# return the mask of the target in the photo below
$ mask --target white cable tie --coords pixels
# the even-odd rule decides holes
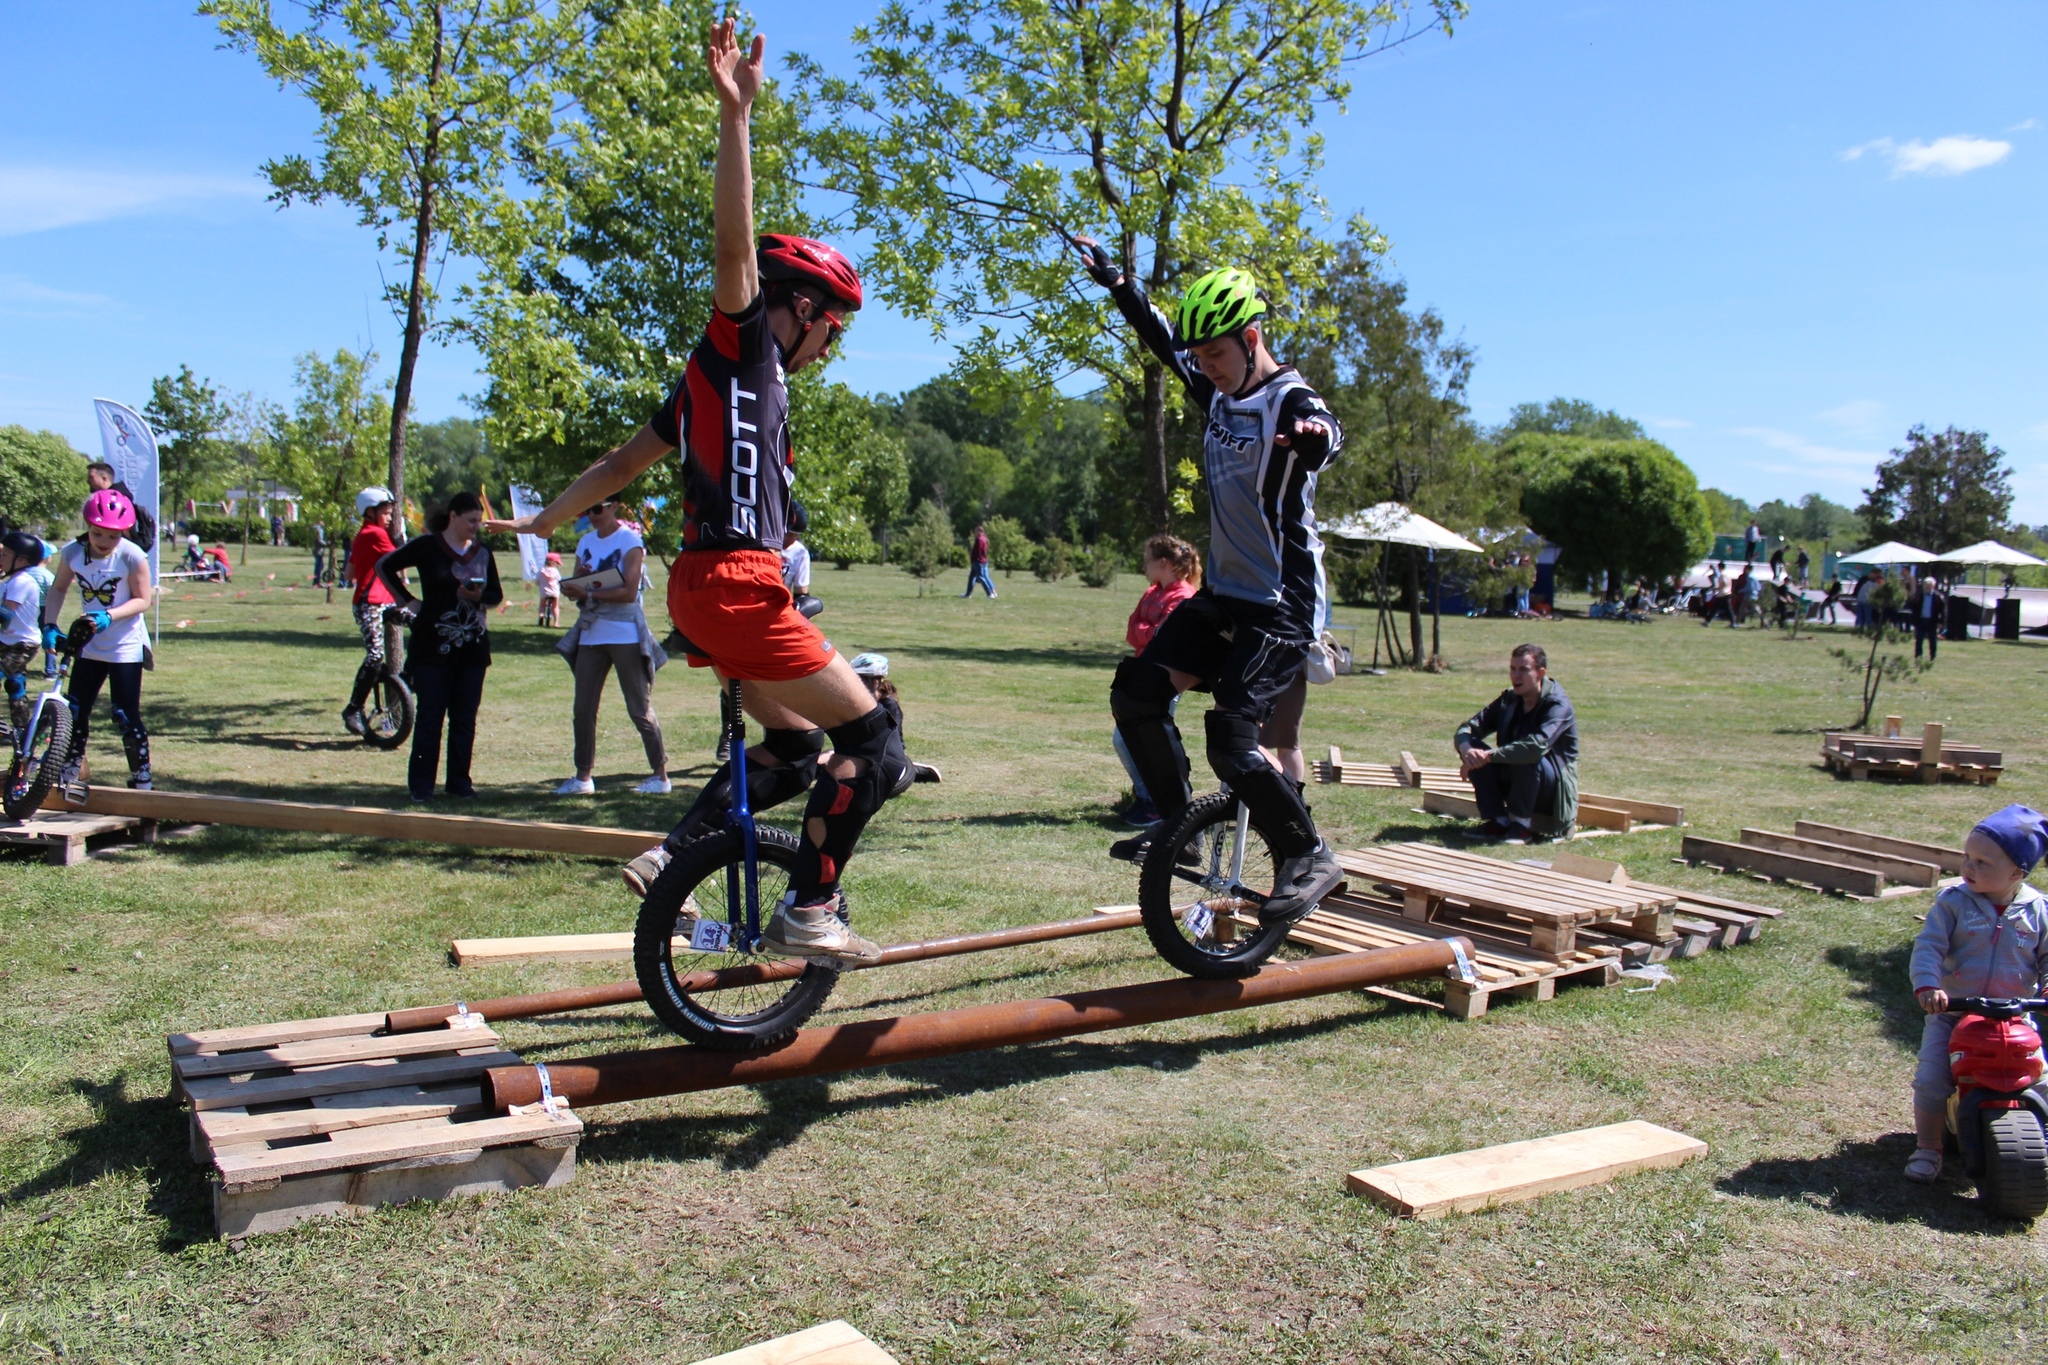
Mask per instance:
[[[551,1117],[559,1117],[558,1102],[552,1091],[550,1074],[546,1063],[536,1063],[535,1067],[542,1096],[540,1109]]]
[[[1458,980],[1467,985],[1478,985],[1478,978],[1459,938],[1452,937],[1441,940],[1451,946],[1455,957],[1455,975]]]

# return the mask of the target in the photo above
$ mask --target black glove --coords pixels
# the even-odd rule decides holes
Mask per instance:
[[[1091,242],[1080,248],[1085,254],[1084,269],[1095,282],[1105,287],[1114,287],[1124,280],[1123,272],[1100,243]]]
[[[1304,430],[1298,430],[1286,433],[1288,446],[1306,459],[1317,460],[1327,455],[1331,439],[1327,430],[1312,426]]]

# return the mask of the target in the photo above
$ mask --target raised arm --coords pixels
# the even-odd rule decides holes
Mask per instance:
[[[735,18],[729,17],[712,26],[707,49],[707,62],[720,107],[720,123],[714,182],[714,304],[729,315],[743,312],[759,294],[752,195],[749,123],[751,106],[763,80],[764,35],[756,34],[744,54],[737,39]]]
[[[623,445],[613,448],[587,468],[564,492],[556,497],[543,511],[518,518],[485,520],[483,530],[545,537],[603,499],[620,491],[675,448],[644,425]]]
[[[1085,236],[1072,239],[1089,276],[1108,290],[1120,313],[1136,333],[1141,343],[1169,369],[1178,375],[1196,402],[1206,404],[1216,390],[1177,346],[1172,323],[1148,297],[1141,286],[1121,270],[1097,241]]]

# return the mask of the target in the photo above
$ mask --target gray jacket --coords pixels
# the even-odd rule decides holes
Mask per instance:
[[[2024,882],[2002,916],[1987,899],[1959,884],[1946,888],[1937,896],[1915,941],[1911,961],[1911,980],[1914,991],[1936,987],[1953,996],[2025,997],[2035,995],[2048,973],[2048,895]]]

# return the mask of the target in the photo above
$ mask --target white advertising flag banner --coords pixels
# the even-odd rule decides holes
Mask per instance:
[[[526,582],[537,582],[544,567],[548,543],[544,537],[523,534],[518,537],[522,563],[522,576]],[[513,484],[510,489],[514,517],[519,518],[543,511],[546,505],[534,491],[524,486]]]
[[[146,422],[131,408],[108,399],[95,399],[94,404],[102,436],[103,459],[115,469],[116,480],[131,490],[140,509],[159,522],[159,458],[155,437]],[[148,554],[153,579],[158,576],[159,562],[158,544],[151,543]]]

